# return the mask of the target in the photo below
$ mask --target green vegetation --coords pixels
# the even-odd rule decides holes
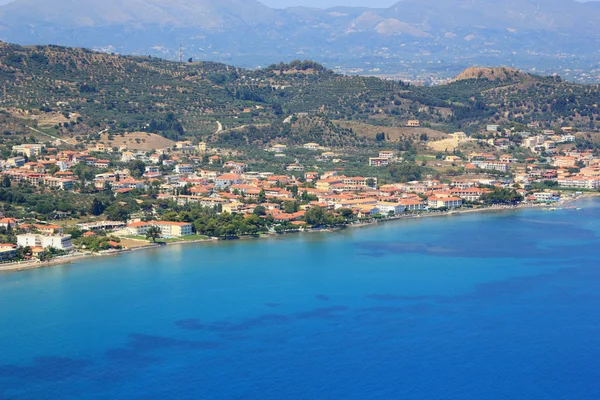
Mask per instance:
[[[523,197],[514,190],[512,189],[498,188],[494,187],[492,193],[486,193],[482,195],[480,200],[485,204],[500,205],[498,204],[507,205],[511,205],[517,204],[523,200]]]
[[[409,119],[419,119],[423,126],[433,126],[444,131],[463,130],[475,133],[483,126],[491,122],[499,124],[536,122],[547,128],[555,128],[558,123],[585,129],[596,129],[600,118],[597,102],[600,92],[599,86],[573,84],[554,77],[543,77],[519,73],[510,74],[503,80],[467,79],[436,87],[421,87],[370,77],[337,75],[312,61],[294,61],[288,64],[276,64],[260,70],[252,71],[209,62],[180,64],[150,57],[127,57],[54,46],[23,47],[4,44],[0,48],[0,80],[5,88],[4,107],[17,107],[35,114],[63,115],[65,121],[52,127],[52,135],[78,137],[108,128],[112,134],[135,131],[153,132],[171,139],[195,138],[229,148],[280,141],[291,143],[314,140],[329,146],[360,146],[364,144],[351,130],[339,128],[332,120],[361,121],[377,126],[401,126]],[[281,124],[285,118],[296,113],[307,113],[311,117],[306,121],[295,115],[290,123]],[[220,121],[226,129],[215,135],[216,121]],[[372,142],[385,142],[385,136],[379,134]]]

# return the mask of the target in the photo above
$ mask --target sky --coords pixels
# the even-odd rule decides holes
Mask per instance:
[[[282,8],[294,6],[302,6],[324,8],[339,6],[360,6],[374,8],[385,8],[390,7],[398,2],[400,0],[258,0],[267,5],[276,8]],[[581,2],[588,1],[598,1],[596,0],[576,0]]]
[[[396,3],[399,0],[258,0],[271,7],[278,8],[282,8],[294,6],[302,6],[324,8],[339,6],[362,6],[374,8],[384,8],[389,7]],[[0,5],[9,3],[15,0],[0,0]],[[577,0],[580,1],[591,1],[589,0]],[[49,2],[54,0],[45,0]]]
[[[258,0],[267,5],[276,8],[283,8],[293,6],[300,6],[324,8],[339,6],[361,6],[375,8],[386,8],[391,6],[398,2],[398,0]]]

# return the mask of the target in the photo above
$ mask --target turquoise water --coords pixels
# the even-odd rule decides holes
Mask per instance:
[[[27,399],[574,399],[600,399],[600,202],[586,199],[578,204],[584,209],[547,212],[537,210],[404,221],[328,234],[295,235],[268,239],[177,246],[39,270],[0,275],[0,400]]]

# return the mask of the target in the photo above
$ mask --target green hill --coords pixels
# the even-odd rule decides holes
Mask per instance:
[[[55,46],[23,47],[0,42],[0,110],[53,136],[77,137],[106,129],[113,133],[140,131],[158,133],[170,139],[197,138],[220,140],[216,133],[218,120],[226,130],[257,126],[283,127],[282,121],[294,113],[305,113],[322,121],[357,121],[376,126],[402,127],[408,119],[418,119],[425,125],[444,131],[462,130],[476,132],[487,124],[515,122],[524,124],[535,122],[546,128],[567,125],[583,129],[596,129],[600,123],[598,104],[600,89],[598,85],[582,85],[565,82],[557,77],[543,77],[505,70],[500,79],[487,73],[467,74],[445,86],[421,87],[376,78],[338,75],[311,61],[274,65],[260,70],[246,70],[215,63],[176,63],[149,57],[122,56]],[[316,123],[317,128],[279,130],[293,141],[295,132],[322,130],[335,143],[347,133],[330,131],[327,123]],[[272,129],[264,141],[269,142],[275,134]],[[358,143],[352,138],[347,144]]]

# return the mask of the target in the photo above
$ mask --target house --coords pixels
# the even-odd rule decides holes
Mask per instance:
[[[154,153],[149,157],[149,161],[154,164],[159,164],[161,159],[161,155],[156,153]]]
[[[128,162],[132,161],[135,157],[133,152],[129,151],[124,151],[122,154],[121,158],[121,162]]]
[[[179,164],[175,166],[175,172],[179,174],[191,174],[194,172],[194,168],[192,165],[188,164]]]
[[[380,151],[379,153],[379,157],[377,158],[385,158],[389,159],[394,158],[395,154],[395,152],[393,151]]]
[[[268,151],[277,153],[281,153],[285,151],[287,148],[287,146],[282,144],[275,144],[268,149]]]
[[[219,174],[217,171],[203,170],[200,171],[200,176],[204,179],[214,181],[217,177]]]
[[[487,125],[486,127],[486,131],[489,132],[498,132],[499,126],[500,125]]]
[[[399,202],[379,202],[375,205],[381,214],[392,214],[397,215],[403,213],[405,210],[405,206]]]
[[[151,221],[145,222],[141,221],[128,224],[126,229],[129,234],[137,236],[142,236],[146,235],[147,231],[150,227],[154,226],[159,228],[163,237],[177,237],[188,236],[192,234],[192,224],[183,222],[161,221]]]
[[[372,158],[369,158],[369,166],[374,167],[383,167],[389,165],[389,158],[374,157],[370,157]]]
[[[240,174],[244,172],[247,168],[247,164],[231,161],[227,161],[223,166],[223,168],[228,169],[233,173],[237,173]]]
[[[428,198],[428,206],[431,208],[456,208],[462,206],[462,199],[458,197],[438,197],[434,195]]]
[[[459,197],[466,201],[470,201],[472,202],[479,201],[482,195],[492,192],[490,189],[474,188],[455,188],[450,191],[453,196]]]
[[[460,157],[452,155],[447,155],[449,156],[445,156],[444,161],[449,162],[455,163],[457,162],[461,162],[462,160]]]
[[[458,142],[462,142],[467,140],[468,138],[465,132],[456,132],[455,133],[448,135],[452,138]]]
[[[153,221],[153,225],[157,226],[161,231],[162,236],[169,237],[179,237],[192,235],[192,223],[179,222],[159,221]]]
[[[9,166],[17,168],[22,167],[25,163],[25,158],[21,156],[17,156],[17,157],[8,158],[6,164]]]
[[[296,164],[291,164],[286,167],[287,172],[288,171],[291,171],[300,172],[304,171],[304,166]]]
[[[426,209],[426,205],[424,201],[423,201],[418,198],[411,198],[407,199],[399,199],[399,203],[403,205],[405,207],[405,211],[423,211]]]
[[[510,155],[508,154],[504,154],[500,156],[499,161],[505,163],[516,163],[518,160]]]
[[[553,166],[565,168],[571,168],[576,166],[577,159],[575,157],[569,156],[556,156],[558,157],[554,157],[552,164]]]
[[[156,166],[146,166],[145,169],[144,177],[152,178],[153,177],[157,177],[161,176],[160,167]]]
[[[9,228],[14,229],[16,226],[16,220],[15,220],[11,218],[3,218],[1,219],[0,220],[0,228],[4,228],[7,229]]]
[[[584,177],[586,176],[578,176],[563,178],[558,179],[558,186],[566,188],[589,189],[600,189],[600,177]]]
[[[472,161],[471,164],[481,169],[492,170],[494,170],[502,172],[506,172],[510,169],[508,163],[492,161],[493,162],[487,161]]]
[[[316,143],[307,143],[303,145],[303,148],[307,150],[311,150],[315,151],[320,149],[320,145]]]
[[[16,250],[17,246],[13,244],[7,243],[3,244],[0,244],[0,261],[4,261],[14,259],[16,256]]]
[[[176,149],[184,153],[188,153],[193,152],[196,150],[196,146],[192,145],[192,141],[178,141],[180,142],[176,142]]]
[[[221,159],[221,157],[216,155],[209,157],[209,165],[212,165],[220,163]]]
[[[553,193],[549,192],[537,192],[533,194],[533,195],[536,201],[541,202],[548,202],[553,200],[555,196]]]
[[[49,225],[35,224],[34,223],[33,228],[43,234],[51,235],[55,234],[62,235],[63,233],[63,229],[61,226],[48,224]]]
[[[12,151],[19,155],[24,155],[30,158],[33,156],[37,156],[41,153],[44,146],[43,144],[23,144],[19,145],[16,145],[12,147]]]
[[[306,181],[307,182],[312,182],[318,179],[319,177],[319,173],[317,172],[305,172],[304,177],[304,178]]]
[[[97,168],[102,169],[106,169],[109,167],[110,161],[111,160],[106,160],[102,159],[104,160],[95,160],[94,165]]]
[[[215,185],[221,188],[225,188],[234,184],[238,184],[242,183],[242,178],[237,174],[222,174],[224,175],[217,176],[215,180]]]
[[[420,127],[420,121],[418,120],[409,120],[406,125],[408,127]]]
[[[377,178],[371,177],[373,178],[357,177],[343,177],[343,183],[346,185],[365,187],[365,188],[370,186],[369,183],[371,183],[373,187],[377,186]]]

